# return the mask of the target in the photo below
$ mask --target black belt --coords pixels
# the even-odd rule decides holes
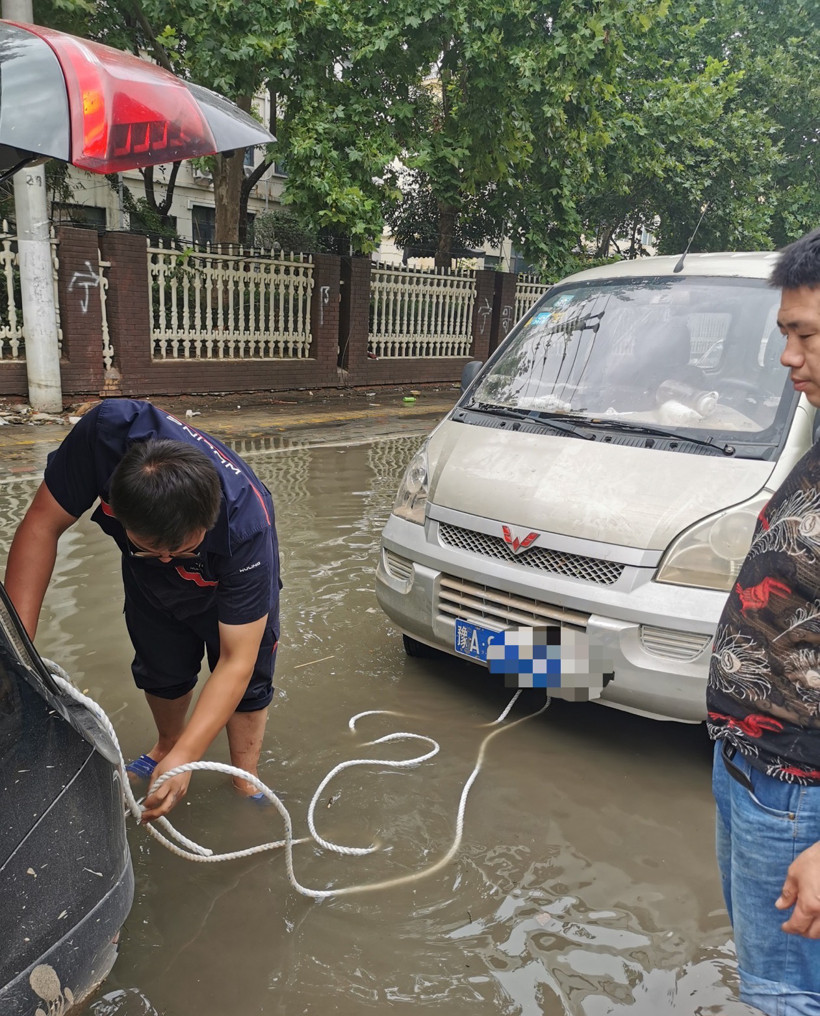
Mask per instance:
[[[736,746],[723,739],[721,746],[721,754],[724,765],[729,775],[736,781],[749,791],[753,791],[753,787],[748,775],[744,772],[736,765],[732,761],[737,752]]]

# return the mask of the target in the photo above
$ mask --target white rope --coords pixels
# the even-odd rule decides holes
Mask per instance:
[[[294,845],[312,841],[309,837],[294,839],[290,814],[280,798],[256,776],[229,764],[207,761],[190,762],[163,773],[152,785],[152,793],[169,779],[186,772],[209,771],[222,773],[245,780],[265,796],[280,814],[284,825],[284,839],[236,851],[218,854],[184,836],[164,816],[143,826],[155,839],[177,856],[194,861],[212,863],[237,859],[284,847],[287,876],[292,887],[302,895],[315,899],[322,899],[395,887],[433,874],[448,864],[461,846],[467,797],[481,767],[489,742],[500,734],[544,712],[550,703],[549,697],[538,710],[501,727],[521,692],[517,691],[498,718],[487,725],[495,728],[481,742],[476,763],[461,792],[457,812],[454,839],[448,851],[437,861],[426,869],[375,883],[323,890],[311,889],[300,884],[295,875],[292,849]],[[430,747],[425,753],[406,760],[375,759],[356,759],[340,763],[326,775],[317,788],[308,807],[307,820],[312,840],[326,849],[343,855],[360,856],[378,850],[378,843],[363,848],[336,844],[321,837],[315,829],[314,812],[321,794],[336,775],[352,766],[377,765],[393,768],[409,768],[433,758],[440,750],[439,744],[428,736],[407,732],[396,732],[366,743],[376,745],[399,740],[414,740],[424,742]],[[58,687],[94,715],[111,739],[118,756],[118,767],[126,809],[140,823],[144,809],[134,796],[125,767],[125,762],[113,725],[104,710],[93,700],[79,691],[62,668],[51,661],[43,659]],[[350,718],[349,727],[354,733],[357,720],[369,715],[401,715],[388,710],[368,710]]]

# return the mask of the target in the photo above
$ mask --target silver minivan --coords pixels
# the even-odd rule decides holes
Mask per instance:
[[[555,697],[595,699],[603,704],[663,719],[699,721],[705,718],[705,688],[715,626],[750,542],[756,518],[770,496],[814,439],[814,410],[790,383],[778,360],[784,344],[776,326],[779,292],[766,285],[774,254],[729,253],[666,257],[624,262],[575,274],[552,288],[522,319],[490,359],[465,381],[463,395],[409,464],[381,539],[375,591],[380,605],[401,631],[411,656],[440,650],[484,666],[508,634],[550,630],[568,635],[601,670],[602,680],[551,689]]]

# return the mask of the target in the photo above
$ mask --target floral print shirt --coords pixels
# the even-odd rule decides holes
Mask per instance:
[[[762,511],[748,553],[722,613],[714,640],[707,693],[708,727],[712,739],[727,739],[756,767],[777,779],[805,785],[820,784],[820,447],[814,446],[798,463]]]

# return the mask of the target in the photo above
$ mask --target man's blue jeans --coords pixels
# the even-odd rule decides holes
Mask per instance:
[[[726,905],[733,926],[741,984],[741,1000],[772,1016],[820,1016],[820,941],[784,933],[780,927],[790,913],[774,908],[791,862],[802,851],[820,839],[820,787],[803,787],[771,778],[752,768],[739,752],[734,755],[731,763],[750,781],[750,790],[729,774],[721,754],[721,742],[716,742],[713,769],[713,790],[717,807],[716,826],[717,854]]]

